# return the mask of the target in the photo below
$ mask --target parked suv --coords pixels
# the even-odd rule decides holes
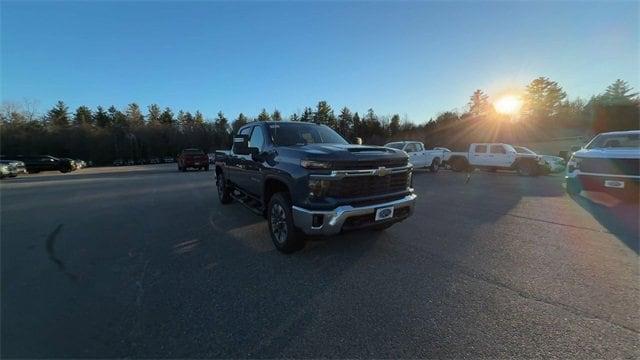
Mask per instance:
[[[201,170],[209,171],[209,159],[207,154],[205,154],[203,150],[193,148],[189,149],[184,149],[178,157],[177,159],[178,165],[178,169],[181,171],[185,171],[189,168],[195,168]]]
[[[350,145],[338,134],[327,126],[300,122],[258,122],[241,127],[234,139],[232,152],[216,152],[215,167],[218,192],[221,203],[226,204],[235,199],[267,218],[271,237],[277,249],[287,253],[303,248],[306,235],[332,235],[343,231],[364,228],[382,230],[409,217],[413,212],[416,195],[412,188],[412,169],[406,153],[400,150],[376,146]]]
[[[567,164],[566,178],[566,189],[569,194],[579,194],[582,190],[607,192],[628,199],[638,201],[638,191],[640,180],[640,131],[615,132],[602,133],[594,137],[585,147],[574,152]]]

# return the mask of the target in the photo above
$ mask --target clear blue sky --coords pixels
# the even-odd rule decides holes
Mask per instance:
[[[363,3],[330,2],[278,3],[250,2],[136,2],[1,2],[2,100],[38,99],[41,112],[63,99],[72,109],[82,104],[124,107],[132,101],[145,107],[152,103],[190,111],[200,110],[211,119],[220,109],[232,119],[240,112],[255,116],[262,107],[288,114],[325,99],[337,110],[344,105],[361,112],[371,107],[380,115],[398,113],[420,123],[444,110],[463,108],[472,92],[479,87],[494,97],[512,89],[519,90],[536,76],[547,76],[563,85],[570,97],[587,97],[600,92],[618,77],[639,88],[639,6],[637,2],[454,2],[385,2]]]

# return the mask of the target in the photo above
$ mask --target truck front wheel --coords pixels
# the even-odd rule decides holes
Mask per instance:
[[[300,231],[293,225],[292,208],[291,201],[286,193],[281,192],[273,195],[269,202],[267,210],[267,217],[271,238],[276,248],[283,253],[291,253],[303,248],[305,244],[304,239]]]
[[[518,163],[517,170],[518,174],[522,176],[534,176],[536,175],[536,171],[535,166],[532,162],[527,161],[519,164]]]
[[[440,162],[437,158],[433,160],[429,168],[431,173],[436,173],[438,172],[440,167]]]

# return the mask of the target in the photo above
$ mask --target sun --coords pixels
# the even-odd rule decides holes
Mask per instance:
[[[522,106],[522,102],[521,98],[515,95],[506,95],[497,100],[494,104],[496,111],[503,114],[511,115],[515,114],[519,111]]]

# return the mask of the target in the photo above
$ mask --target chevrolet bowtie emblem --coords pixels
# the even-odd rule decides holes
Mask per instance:
[[[391,173],[391,170],[388,169],[384,167],[379,167],[378,169],[374,171],[374,175],[382,177],[387,175]]]

